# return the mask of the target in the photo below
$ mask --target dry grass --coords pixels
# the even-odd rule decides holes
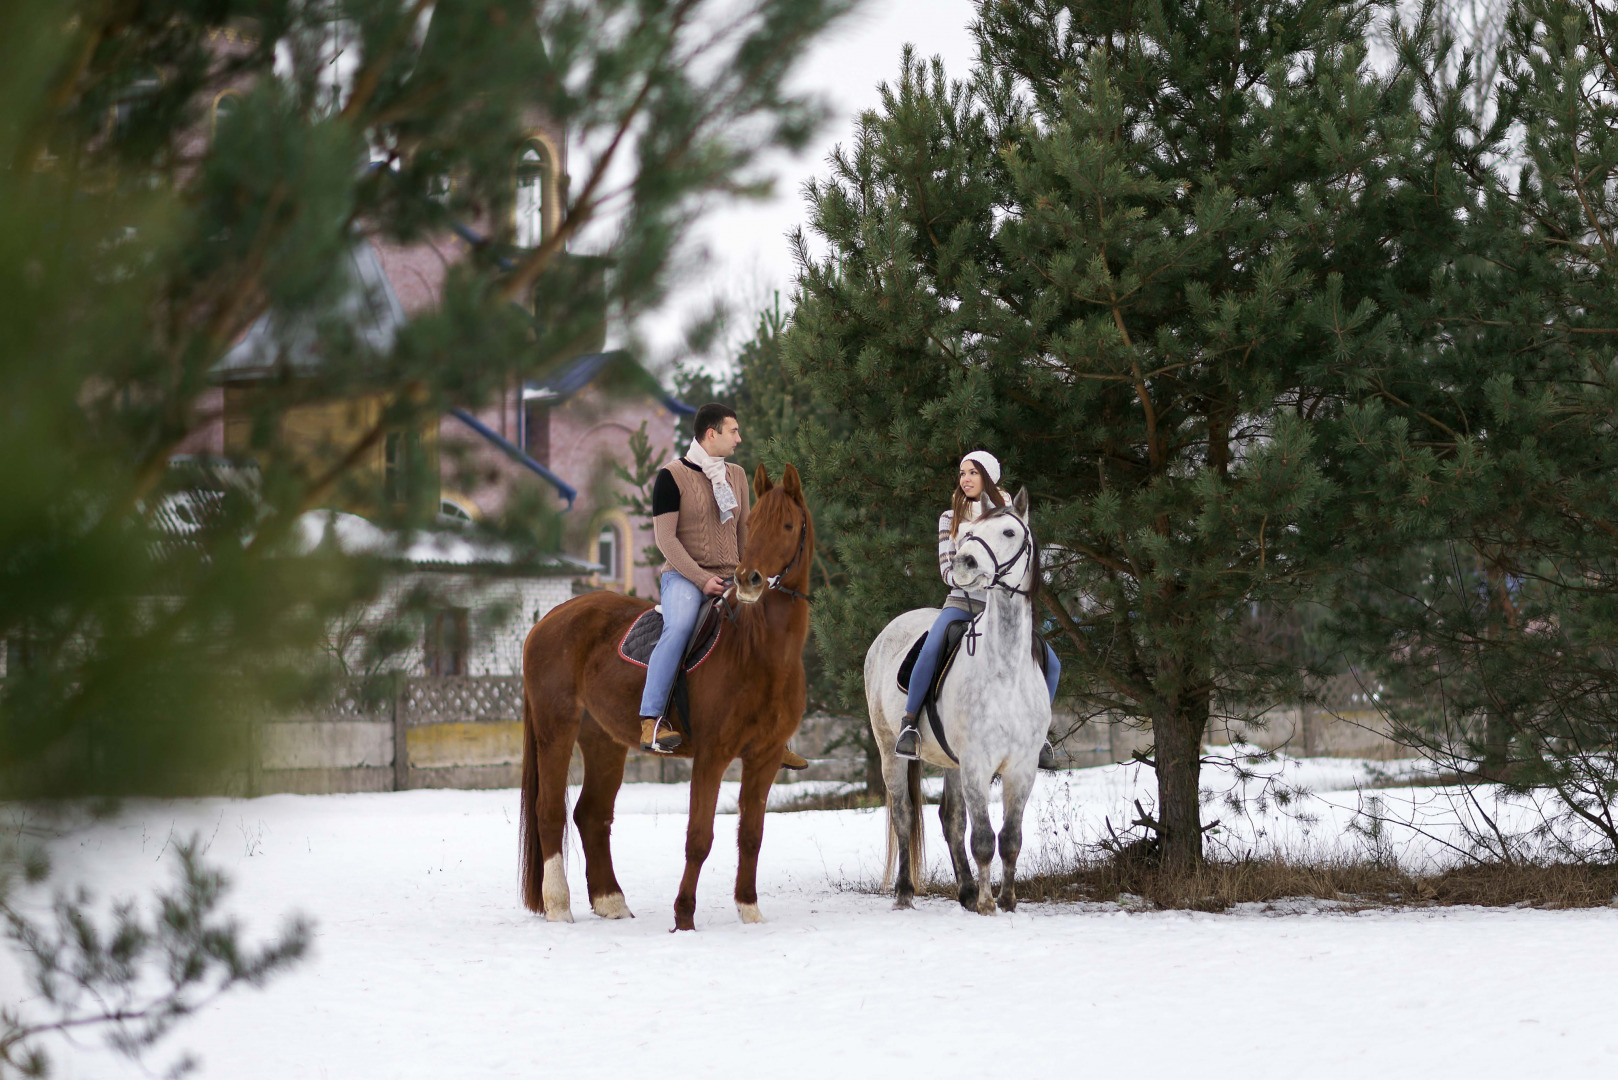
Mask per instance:
[[[1303,898],[1327,901],[1340,910],[1461,905],[1518,906],[1553,909],[1598,907],[1618,904],[1618,866],[1558,864],[1487,864],[1422,875],[1375,863],[1344,860],[1304,862],[1273,857],[1211,862],[1191,873],[1166,872],[1139,846],[1120,855],[1092,859],[1071,867],[1019,878],[1016,891],[1021,902],[1123,902],[1131,906],[1217,912],[1242,904],[1267,904]],[[929,895],[955,897],[954,881],[941,879],[928,882],[922,892]]]
[[[792,796],[769,809],[771,813],[843,810],[869,810],[880,809],[885,806],[885,793],[878,791],[874,793],[862,787],[845,790],[810,792]]]

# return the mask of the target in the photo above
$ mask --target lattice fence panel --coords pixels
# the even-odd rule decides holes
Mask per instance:
[[[407,726],[416,726],[428,724],[520,721],[522,717],[522,678],[518,676],[469,676],[410,679],[404,686],[400,703]]]

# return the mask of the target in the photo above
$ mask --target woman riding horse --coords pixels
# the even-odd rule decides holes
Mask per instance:
[[[951,623],[972,618],[985,608],[986,589],[967,590],[956,585],[951,568],[956,554],[956,542],[960,529],[992,509],[1006,506],[1008,500],[998,486],[1002,470],[997,458],[986,450],[974,450],[961,459],[952,505],[940,515],[938,529],[938,551],[941,577],[950,591],[928,634],[911,674],[903,723],[893,751],[897,757],[918,761],[921,742],[917,721],[928,689],[940,663],[946,639],[946,629]],[[1054,703],[1061,665],[1051,647],[1045,643],[1047,687]],[[1054,768],[1054,753],[1048,741],[1040,754],[1040,768]]]

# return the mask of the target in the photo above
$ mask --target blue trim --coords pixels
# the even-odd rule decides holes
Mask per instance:
[[[553,485],[567,502],[567,509],[571,510],[578,492],[546,467],[528,455],[515,445],[484,424],[464,409],[452,408],[451,414],[505,453],[511,458]]]

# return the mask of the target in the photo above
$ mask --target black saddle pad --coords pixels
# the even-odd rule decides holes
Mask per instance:
[[[946,627],[945,645],[941,660],[926,698],[935,699],[964,638],[970,620],[957,620]],[[924,634],[915,641],[897,672],[897,681],[900,689],[908,694],[912,674],[928,635]],[[1042,674],[1046,673],[1048,666],[1047,652],[1042,638],[1035,633],[1032,652]]]
[[[661,612],[654,608],[646,611],[630,626],[621,640],[618,651],[621,658],[644,669],[662,634],[663,617]],[[695,670],[711,653],[719,640],[723,619],[717,607],[710,605],[688,644],[684,659],[684,668],[688,671]]]
[[[948,624],[945,629],[946,636],[941,659],[926,696],[927,700],[935,698],[965,635],[971,620],[961,619]],[[912,645],[898,672],[897,679],[900,690],[909,693],[911,677],[927,637],[925,633]]]

